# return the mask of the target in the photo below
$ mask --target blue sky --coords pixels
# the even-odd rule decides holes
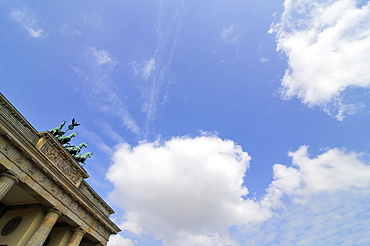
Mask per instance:
[[[87,150],[94,153],[85,166],[90,176],[87,181],[112,205],[116,212],[112,218],[123,229],[120,234],[111,238],[108,246],[164,245],[369,245],[370,238],[365,231],[370,225],[368,203],[370,197],[369,136],[367,126],[369,120],[370,54],[370,1],[340,0],[317,1],[313,0],[240,0],[186,1],[174,0],[144,1],[93,1],[33,2],[0,0],[0,90],[37,130],[45,131],[75,117],[81,125],[74,143],[89,142]]]

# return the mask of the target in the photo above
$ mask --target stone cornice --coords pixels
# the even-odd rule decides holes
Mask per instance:
[[[92,200],[89,198],[92,202],[98,202],[106,211],[107,209],[108,214],[105,215],[109,216],[109,214],[113,214],[116,212],[97,194],[94,190],[86,181],[82,181],[82,182],[79,187],[80,191],[83,193],[87,196],[91,196],[93,200]],[[85,190],[89,193],[87,194],[84,193],[83,189],[87,189]]]
[[[45,205],[56,208],[76,224],[96,239],[105,245],[110,235],[118,233],[120,230],[109,218],[109,214],[115,213],[84,180],[88,175],[84,168],[82,168],[56,139],[48,132],[38,133],[33,127],[11,104],[0,92],[0,156],[1,164],[21,182],[36,192],[39,200]],[[89,197],[78,188],[82,185],[87,192],[93,199]]]
[[[32,142],[35,144],[38,138],[37,137],[37,131],[20,113],[3,95],[4,94],[0,93],[0,112],[1,116],[5,118],[7,122],[13,123],[12,124],[12,126],[21,133],[24,137],[28,139],[28,141]]]
[[[51,171],[40,165],[40,156],[36,156],[30,158],[25,156],[18,148],[16,141],[9,142],[6,138],[0,136],[0,156],[1,164],[5,166],[8,170],[22,182],[38,192],[41,197],[52,206],[56,208],[82,228],[103,243],[108,240],[110,234],[118,233],[120,230],[107,216],[93,206],[92,202],[85,197],[78,189],[77,187],[67,180],[59,177],[55,173],[61,172],[57,170]],[[44,156],[43,164],[49,162]]]
[[[87,173],[83,167],[79,164],[59,142],[51,133],[46,131],[39,133],[40,138],[35,147],[40,150],[49,160],[51,162],[74,184],[78,187],[81,192],[96,206],[95,202],[99,204],[100,209],[107,211],[107,213],[103,212],[108,218],[109,215],[114,213],[114,211],[83,179],[87,178],[89,177]],[[83,191],[81,185],[85,188],[88,194]],[[92,200],[87,196],[91,196]]]
[[[84,179],[89,177],[87,173],[73,158],[68,152],[51,133],[46,131],[39,133],[40,138],[36,144],[36,148],[47,157],[47,159],[55,165],[72,183],[78,187],[82,181]]]

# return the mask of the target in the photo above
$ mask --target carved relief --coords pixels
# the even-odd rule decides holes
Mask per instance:
[[[77,210],[77,214],[80,215],[81,215],[82,208],[80,207],[82,206],[78,206],[76,212]]]
[[[28,159],[10,143],[6,141],[3,137],[0,137],[0,151],[2,152],[17,165],[35,181],[56,197],[59,197],[61,203],[76,214],[97,232],[106,238],[106,228],[92,215],[73,199],[72,196],[63,191],[54,181],[48,177],[46,173],[35,165],[35,160],[31,161]],[[64,159],[62,155],[54,150],[52,145],[46,142],[39,149],[49,160],[53,162],[58,169],[64,174],[75,184],[81,181],[82,176],[73,166]],[[92,202],[98,203],[101,207],[101,205],[98,199],[90,194]],[[98,225],[98,229],[94,227]]]
[[[5,142],[6,142],[5,138],[0,136],[0,145],[1,145]]]
[[[85,209],[85,212],[82,218],[83,220],[87,221],[89,214]]]
[[[58,188],[55,183],[52,183],[50,186],[49,191],[50,189],[51,193],[55,194],[56,193],[57,193]]]
[[[41,148],[40,150],[53,162],[57,161],[59,156],[58,155],[48,143],[45,143]]]
[[[19,156],[18,154],[18,158],[17,156],[15,160],[18,164],[22,165],[25,161],[25,160],[24,156],[20,154]]]
[[[106,238],[109,238],[110,234],[110,233],[105,227],[104,232],[103,236]]]
[[[43,184],[47,181],[47,177],[44,175],[43,175],[39,178],[38,182],[41,184]]]
[[[66,194],[65,192],[62,192],[60,196],[60,199],[65,202]]]
[[[2,148],[5,152],[6,154],[10,154],[9,153],[14,147],[8,143],[5,143]]]
[[[28,169],[27,172],[30,176],[36,175],[35,174],[38,170],[38,169],[35,165],[31,164]]]
[[[92,191],[83,183],[82,183],[79,188],[84,195],[100,210],[107,216],[109,216],[109,212],[100,199],[94,195],[93,191]]]
[[[77,184],[81,177],[77,171],[58,153],[56,152],[50,144],[46,142],[41,146],[40,151],[45,154],[47,158],[57,166],[74,184]]]
[[[91,227],[94,228],[96,223],[95,219],[92,217],[89,224],[90,224]]]

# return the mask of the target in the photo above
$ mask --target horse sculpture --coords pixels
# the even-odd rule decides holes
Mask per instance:
[[[91,157],[92,156],[92,152],[87,152],[81,155],[72,155],[77,162],[83,163],[83,165],[82,165],[83,167],[86,163],[85,164],[86,159]]]
[[[68,136],[58,136],[57,138],[62,145],[69,144],[70,140],[78,134],[78,132],[75,132],[70,135]]]
[[[53,136],[57,137],[61,137],[65,132],[62,131],[63,126],[66,124],[66,121],[64,121],[57,127],[53,128],[50,130],[49,131]]]
[[[80,152],[82,148],[86,147],[89,145],[85,142],[83,143],[82,143],[77,146],[66,146],[65,149],[72,155],[76,155]]]
[[[84,166],[87,158],[89,158],[92,156],[92,152],[87,152],[81,155],[79,155],[80,152],[82,148],[87,147],[87,143],[86,142],[82,143],[77,146],[73,146],[69,144],[69,143],[73,137],[74,137],[79,133],[75,132],[73,133],[68,136],[63,136],[67,131],[72,130],[73,130],[75,126],[79,126],[80,124],[76,122],[75,118],[72,118],[72,123],[68,126],[68,130],[66,131],[62,131],[62,129],[66,123],[66,121],[64,121],[57,127],[53,128],[49,131],[63,146],[72,156],[77,162],[82,163],[81,165]]]

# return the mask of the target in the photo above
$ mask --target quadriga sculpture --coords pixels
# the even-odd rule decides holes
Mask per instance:
[[[62,145],[69,144],[69,143],[73,137],[75,137],[78,133],[79,132],[75,132],[70,135],[68,136],[62,136],[56,137]]]
[[[91,157],[92,156],[92,152],[87,152],[81,155],[72,155],[76,161],[81,163],[84,165],[82,165],[83,167],[86,163],[85,164],[86,159]]]
[[[66,124],[66,123],[65,119],[58,127],[53,128],[50,130],[49,131],[50,133],[56,137],[60,137],[64,135],[62,134],[66,133],[62,131],[63,126]]]
[[[80,152],[82,148],[86,147],[89,145],[85,142],[83,143],[82,143],[77,146],[66,146],[65,149],[72,155],[76,155]]]

